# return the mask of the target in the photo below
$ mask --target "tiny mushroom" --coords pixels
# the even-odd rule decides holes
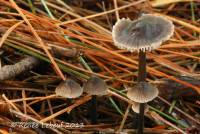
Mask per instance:
[[[84,91],[90,95],[98,95],[96,96],[106,95],[107,93],[107,86],[105,82],[100,78],[96,76],[91,76],[84,85]]]
[[[97,122],[97,106],[98,108],[96,96],[100,96],[105,95],[108,93],[107,90],[107,84],[103,81],[105,80],[103,80],[97,76],[91,76],[84,85],[84,89],[83,87],[84,92],[89,93],[87,94],[92,95],[91,106],[89,111],[90,111],[91,122],[92,124],[96,124]]]
[[[62,82],[56,87],[55,91],[56,95],[61,96],[67,98],[76,98],[82,95],[83,91],[82,87],[80,87],[80,85],[78,83],[71,79],[68,79]]]
[[[151,84],[147,82],[140,82],[138,83],[134,86],[129,88],[127,93],[127,97],[131,99],[133,101],[139,103],[146,103],[150,101],[151,101],[158,96],[158,89],[154,86]]]
[[[126,18],[121,19],[118,21],[116,23],[113,27],[112,34],[114,42],[114,43],[117,47],[121,49],[125,49],[132,52],[142,50],[142,51],[155,49],[159,47],[162,43],[163,42],[167,40],[173,35],[174,27],[173,23],[169,20],[162,16],[155,15],[151,14],[143,14],[141,17],[134,21],[132,21],[129,19],[124,19]]]

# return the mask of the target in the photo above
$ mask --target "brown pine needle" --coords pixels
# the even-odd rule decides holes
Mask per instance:
[[[122,121],[121,122],[118,132],[121,132],[124,126],[126,120],[128,116],[131,105],[132,104],[128,104],[128,106],[125,113]]]
[[[64,25],[69,23],[73,23],[78,21],[85,20],[87,19],[96,17],[110,13],[112,13],[118,10],[121,10],[129,7],[134,6],[141,3],[145,2],[147,0],[140,0],[136,2],[133,2],[133,3],[120,7],[107,11],[100,13],[99,13],[92,15],[84,17],[82,17],[69,21],[58,23],[58,25]]]
[[[0,48],[1,48],[4,42],[12,31],[16,28],[21,24],[25,22],[23,21],[19,21],[21,22],[18,22],[9,28],[6,32],[2,37],[0,41]]]
[[[6,94],[2,94],[3,99],[15,109],[16,111],[21,112],[19,108],[16,107],[14,103],[9,100],[5,95]]]
[[[171,123],[163,118],[158,114],[154,112],[152,112],[150,113],[152,117],[165,123],[173,128],[174,128],[183,134],[188,134],[186,132],[179,128],[175,125]]]
[[[66,79],[56,63],[54,59],[51,55],[44,43],[35,30],[27,18],[23,13],[21,10],[14,1],[15,0],[10,0],[10,1],[12,5],[19,13],[24,20],[29,26],[32,32],[38,41],[41,46],[44,50],[45,52],[48,56],[52,63],[57,74],[64,80]]]
[[[23,101],[24,114],[27,114],[27,110],[26,105],[27,105],[25,100],[23,100]],[[26,98],[26,94],[25,90],[22,90],[22,97],[23,99]]]
[[[60,112],[57,112],[52,115],[45,118],[39,121],[42,122],[46,122],[62,114],[66,112],[68,113],[74,108],[82,104],[83,104],[91,99],[91,96],[86,96],[80,99],[75,101],[75,103],[68,107],[59,111]]]

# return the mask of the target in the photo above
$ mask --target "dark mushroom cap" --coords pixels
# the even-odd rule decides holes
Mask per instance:
[[[83,91],[83,90],[79,84],[73,80],[72,79],[68,79],[62,82],[56,87],[55,91],[56,95],[61,96],[67,98],[76,98],[82,95]]]
[[[124,19],[124,18],[116,22],[116,23],[113,27],[112,34],[114,42],[114,43],[117,47],[121,49],[125,49],[132,52],[141,50],[143,51],[155,49],[159,47],[163,41],[165,41],[169,39],[173,34],[174,30],[174,26],[172,22],[166,18],[165,17],[151,14],[143,14],[141,17],[134,21],[132,21],[129,19]]]
[[[90,77],[84,85],[84,91],[89,94],[92,95],[106,95],[107,93],[107,84],[100,78],[96,76],[91,76],[93,77]]]
[[[134,86],[129,88],[127,93],[127,97],[133,101],[139,103],[146,103],[152,100],[158,96],[158,89],[154,86],[151,84],[147,82],[140,82],[138,83]]]
[[[132,109],[135,113],[139,113],[140,109],[140,103],[134,102],[132,104]],[[144,111],[145,113],[149,111],[149,107],[145,102],[144,107]]]

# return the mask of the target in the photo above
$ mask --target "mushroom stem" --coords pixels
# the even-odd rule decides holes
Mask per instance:
[[[138,82],[140,82],[145,81],[146,77],[146,52],[141,50],[139,52],[139,59],[138,74]],[[146,104],[142,103],[140,105],[139,117],[138,126],[138,134],[143,134],[144,122],[144,105]]]
[[[140,103],[139,116],[138,129],[138,134],[143,134],[144,122],[144,107],[145,103]]]
[[[138,75],[138,82],[145,81],[146,77],[146,52],[141,50],[139,52],[139,60]]]
[[[91,104],[90,112],[91,124],[96,124],[97,122],[97,102],[96,95],[92,95]]]

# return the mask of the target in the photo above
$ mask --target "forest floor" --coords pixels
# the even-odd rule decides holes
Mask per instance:
[[[136,133],[138,114],[131,109],[133,102],[126,96],[127,88],[137,84],[138,72],[138,52],[131,53],[126,50],[118,49],[114,44],[112,36],[112,29],[115,22],[121,18],[129,18],[134,21],[144,13],[148,13],[163,16],[172,21],[175,26],[174,35],[159,48],[146,54],[147,58],[147,81],[156,86],[159,90],[159,96],[152,101],[148,103],[148,110],[145,114],[144,121],[144,133],[175,134],[200,134],[200,24],[200,0],[155,0],[150,1],[146,0],[86,0],[0,0],[0,32],[1,36],[0,43],[0,133],[5,134],[11,133],[12,134],[56,134],[75,133],[80,134],[99,133],[103,134],[122,133]],[[89,78],[94,75],[104,80],[108,86],[108,94],[96,97],[97,103],[97,123],[91,123],[91,109],[92,97],[84,92],[80,97],[72,99],[56,95],[55,90],[61,82],[70,79],[75,81],[82,87]]]

